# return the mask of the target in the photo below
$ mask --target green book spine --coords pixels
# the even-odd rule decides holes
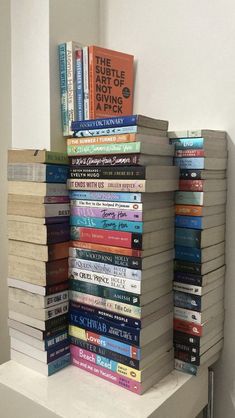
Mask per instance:
[[[59,164],[67,165],[69,164],[68,157],[66,153],[55,152],[51,151],[46,151],[45,163],[52,164],[56,164],[61,165]]]
[[[115,143],[111,144],[83,145],[82,146],[70,145],[67,146],[67,152],[69,156],[78,155],[86,155],[90,154],[94,155],[105,154],[118,154],[133,153],[137,153],[141,152],[141,143],[139,142],[134,142],[130,143]]]

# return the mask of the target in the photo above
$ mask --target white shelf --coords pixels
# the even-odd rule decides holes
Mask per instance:
[[[187,375],[180,372],[174,371],[150,390],[141,396],[133,394],[129,392],[81,370],[72,365],[54,375],[47,378],[18,364],[12,360],[0,366],[0,403],[1,417],[6,418],[55,418],[59,417],[68,418],[145,418],[149,417],[154,418],[192,418],[197,416],[207,403],[208,395],[208,378],[207,367],[196,377]]]

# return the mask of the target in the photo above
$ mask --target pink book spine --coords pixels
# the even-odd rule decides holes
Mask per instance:
[[[44,201],[46,203],[69,203],[70,199],[69,201],[69,196],[45,196]]]
[[[141,394],[141,383],[132,380],[123,376],[117,374],[106,369],[91,363],[86,360],[82,360],[78,358],[75,358],[75,357],[72,352],[71,355],[72,364],[80,368],[81,369],[86,371],[101,378],[124,388],[128,390],[137,394]]]
[[[101,209],[97,208],[85,207],[81,207],[75,206],[71,208],[71,215],[87,217],[93,217],[105,219],[123,220],[138,221],[142,221],[142,211],[126,210]]]

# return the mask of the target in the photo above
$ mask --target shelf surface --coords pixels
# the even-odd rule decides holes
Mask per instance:
[[[119,418],[123,416],[127,418],[143,418],[152,417],[168,418],[174,414],[174,418],[194,418],[207,403],[207,394],[208,374],[206,368],[196,377],[191,376],[175,371],[171,373],[158,384],[141,396],[132,393],[100,379],[73,366],[70,366],[48,378],[18,364],[12,360],[0,366],[0,410],[4,406],[4,418],[10,418],[14,416],[28,418],[30,411],[34,411],[34,417],[93,418]],[[19,412],[19,405],[23,406],[24,411]]]

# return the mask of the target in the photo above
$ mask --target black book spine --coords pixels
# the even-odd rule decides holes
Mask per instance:
[[[137,257],[127,256],[109,253],[88,250],[76,248],[74,248],[73,251],[74,257],[87,260],[99,262],[133,269],[138,269],[138,270],[142,268],[142,259]]]
[[[63,325],[64,326],[67,322],[68,324],[68,314],[64,314],[50,319],[46,321],[45,322],[45,328],[46,332],[45,333],[47,337],[48,335],[47,331],[53,331],[54,328],[57,328],[57,331],[55,332],[58,332],[58,327]]]
[[[179,271],[187,273],[199,274],[200,276],[201,272],[201,264],[192,262],[189,262],[181,260],[174,260],[174,267],[175,271]]]
[[[75,167],[81,168],[81,166],[84,167],[95,167],[102,166],[100,167],[111,166],[131,166],[140,165],[140,154],[117,154],[115,155],[97,155],[83,156],[69,157],[69,160],[70,166]]]
[[[191,355],[191,354],[184,351],[181,351],[175,350],[175,358],[185,362],[190,363],[194,365],[199,366],[200,364],[200,356],[196,355]]]
[[[203,174],[203,170],[193,170],[181,169],[180,172],[180,179],[191,180],[198,180],[203,179],[202,172]]]
[[[197,286],[202,286],[203,278],[203,276],[202,275],[192,274],[187,272],[179,271],[178,270],[174,272],[174,281]]]
[[[196,336],[182,332],[178,331],[174,331],[174,343],[181,343],[181,344],[193,346],[200,347],[200,337],[198,336]]]
[[[177,351],[181,351],[189,353],[189,355],[195,355],[199,356],[200,354],[200,348],[196,346],[184,345],[186,344],[175,342],[174,345],[175,350]]]
[[[144,166],[125,166],[121,167],[115,166],[109,166],[105,167],[70,167],[70,178],[74,178],[78,179],[81,178],[88,179],[92,178],[101,179],[131,179],[129,180],[136,179],[145,179],[145,175],[146,171]]]

